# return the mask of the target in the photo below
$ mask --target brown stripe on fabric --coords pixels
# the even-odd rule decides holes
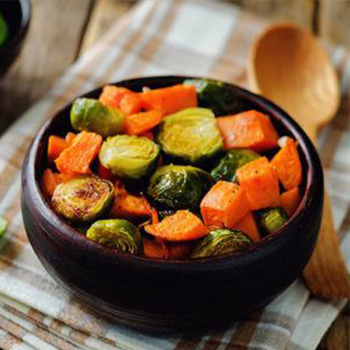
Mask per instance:
[[[1,336],[0,334],[0,349],[5,350],[11,350],[14,346],[19,345],[24,342],[21,341],[21,340],[16,337],[15,337],[9,333],[5,330],[0,327],[0,331],[5,331],[3,332],[8,333],[4,336]]]
[[[288,342],[291,335],[291,331],[285,332],[284,329],[280,329],[273,327],[262,327],[258,325],[251,340],[255,344],[265,344],[268,342],[269,346],[274,349],[285,349],[285,347]]]
[[[202,350],[216,350],[221,344],[222,339],[225,334],[225,331],[220,331],[222,332],[218,332],[210,337],[206,342]]]
[[[89,339],[90,336],[84,333],[77,331],[73,329],[71,329],[71,331],[69,333],[69,337],[74,341],[75,341],[80,344],[85,344],[86,340]]]
[[[174,350],[192,350],[198,345],[201,340],[200,338],[182,338],[176,345],[173,349]]]
[[[143,72],[149,63],[152,59],[157,53],[167,35],[168,30],[170,29],[177,14],[182,4],[183,0],[176,0],[171,2],[165,13],[161,23],[156,33],[161,33],[161,35],[154,35],[152,39],[148,41],[146,45],[142,48],[142,55],[146,58],[144,61],[140,60],[131,68],[127,74],[131,72],[133,76],[140,76]]]
[[[4,316],[0,315],[0,327],[13,335],[19,338],[22,338],[26,333],[27,335],[27,331],[18,325],[11,321],[5,318]]]
[[[64,323],[71,326],[78,330],[88,334],[92,334],[98,336],[104,337],[106,333],[108,327],[106,322],[100,318],[90,314],[88,308],[87,308],[75,300],[71,299],[63,309],[58,313],[57,319],[61,320]]]
[[[55,347],[61,350],[77,350],[78,348],[74,345],[68,341],[57,336],[39,327],[36,327],[33,331],[32,333],[41,339],[45,341]]]
[[[256,321],[251,322],[247,322],[239,323],[230,340],[229,343],[225,349],[230,350],[236,349],[235,346],[239,349],[246,349],[247,346],[256,332],[259,322],[260,318],[262,315],[262,311],[261,311],[254,314],[254,320]]]
[[[43,314],[36,310],[32,308],[30,308],[27,314],[26,314],[11,306],[7,304],[4,304],[2,305],[3,309],[4,309],[17,316],[28,320],[29,318],[30,322],[33,322],[43,324],[44,318],[45,317]]]
[[[293,329],[295,325],[295,319],[289,316],[280,313],[264,310],[264,312],[260,315],[254,315],[251,319],[250,317],[250,321],[257,322],[263,322],[268,324],[268,323],[279,326],[286,329],[287,330]]]

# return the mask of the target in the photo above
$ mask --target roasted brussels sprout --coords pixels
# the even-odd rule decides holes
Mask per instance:
[[[122,131],[124,120],[124,115],[119,110],[105,106],[98,100],[87,98],[79,98],[74,101],[71,109],[70,116],[71,124],[74,129],[78,131],[88,131],[97,133],[104,137],[116,135]]]
[[[97,221],[91,225],[87,232],[86,237],[98,243],[114,248],[120,252],[125,253],[138,254],[141,250],[142,243],[142,239],[139,230],[135,225],[128,221],[123,219],[110,219],[106,220],[101,220]]]
[[[236,179],[236,170],[246,164],[260,157],[259,153],[246,149],[232,149],[227,152],[220,160],[218,164],[211,172],[211,174],[215,180],[219,181],[220,180],[232,181],[233,183]]]
[[[151,178],[148,186],[147,193],[152,199],[157,207],[169,209],[183,209],[198,210],[200,202],[204,196],[209,190],[214,183],[214,181],[210,174],[198,168],[191,166],[167,165],[158,168]]]
[[[95,175],[81,175],[58,185],[55,190],[52,197],[52,206],[55,211],[67,219],[79,223],[90,222],[102,216],[109,208],[112,203],[114,187],[112,183],[106,180],[101,179]]]
[[[245,105],[243,99],[235,95],[235,91],[231,89],[225,84],[221,82],[215,80],[207,79],[188,79],[184,81],[184,85],[194,85],[198,94],[198,98],[199,106],[211,109],[214,112],[216,116],[219,116],[238,113],[249,109],[249,106]]]
[[[146,137],[142,137],[123,135],[118,135],[113,137],[109,137],[103,144],[99,154],[99,160],[104,167],[111,170],[114,175],[124,178],[138,179],[150,173],[156,166],[160,151],[159,146],[147,138]]]
[[[258,223],[265,233],[272,233],[278,230],[283,224],[287,222],[289,218],[287,214],[283,209],[279,207],[274,207],[276,208],[266,208],[259,210],[256,212],[258,219]]]
[[[195,248],[191,255],[192,258],[196,258],[217,256],[238,251],[242,251],[246,249],[249,245],[253,243],[251,239],[245,234],[239,230],[217,229],[218,230],[211,231],[208,235],[201,239]]]
[[[165,153],[188,163],[195,164],[199,163],[213,157],[221,149],[223,145],[220,133],[216,125],[215,117],[211,110],[202,108],[190,108],[168,116],[162,121],[157,139]]]

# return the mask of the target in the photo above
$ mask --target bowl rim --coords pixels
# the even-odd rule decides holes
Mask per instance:
[[[0,58],[8,54],[14,50],[24,37],[28,30],[31,18],[31,0],[16,0],[20,4],[21,18],[19,26],[16,29],[14,35],[3,43],[0,47]]]
[[[298,142],[300,149],[303,153],[307,167],[305,190],[297,210],[279,230],[254,243],[245,251],[230,253],[221,256],[202,258],[177,260],[157,259],[130,254],[120,253],[116,250],[87,239],[84,235],[72,227],[53,211],[41,191],[39,181],[36,177],[36,166],[38,159],[38,153],[47,130],[53,121],[70,108],[73,101],[68,103],[62,108],[51,116],[39,129],[28,151],[25,163],[26,171],[22,173],[22,181],[28,183],[29,194],[33,200],[31,204],[44,220],[49,221],[61,235],[59,237],[69,244],[82,246],[110,261],[123,261],[129,264],[143,264],[155,269],[164,269],[185,270],[189,265],[193,270],[232,268],[232,264],[238,267],[257,263],[261,259],[266,258],[279,250],[292,239],[294,230],[298,230],[297,226],[303,219],[307,218],[310,206],[315,205],[317,194],[323,198],[323,172],[319,156],[313,144],[301,127],[286,112],[269,100],[234,84],[219,80],[258,106],[263,110],[268,111],[268,115],[288,129]],[[169,81],[168,87],[175,84],[170,82],[188,79],[201,79],[205,77],[165,75],[127,79],[107,84],[121,86],[125,84],[134,83],[146,86],[148,82],[162,79]],[[74,98],[84,97],[96,94],[108,83],[84,93]]]

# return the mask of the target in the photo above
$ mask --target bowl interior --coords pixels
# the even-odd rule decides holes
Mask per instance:
[[[186,260],[171,260],[153,259],[125,254],[121,254],[114,250],[86,239],[84,235],[73,228],[56,215],[50,207],[40,190],[40,179],[43,171],[46,167],[46,152],[48,137],[53,134],[63,136],[69,131],[73,131],[70,124],[69,115],[71,104],[61,110],[41,128],[34,142],[32,149],[33,163],[33,179],[35,183],[35,189],[39,203],[46,215],[61,227],[62,234],[72,241],[72,244],[80,244],[89,245],[94,252],[105,256],[111,259],[126,259],[132,261],[142,261],[148,264],[157,264],[161,262],[167,266],[176,265],[196,264],[200,266],[203,261],[215,262],[235,259],[238,264],[248,258],[257,260],[269,254],[278,247],[277,241],[286,240],[292,233],[290,229],[296,226],[303,217],[306,208],[315,188],[315,177],[320,168],[318,156],[311,142],[303,131],[295,121],[277,106],[265,99],[259,96],[233,85],[229,85],[233,95],[239,102],[237,109],[231,113],[252,109],[260,111],[270,116],[273,123],[280,135],[290,136],[299,141],[299,152],[303,168],[302,199],[298,209],[284,226],[276,232],[265,237],[249,247],[248,251],[233,253],[213,258],[205,258]],[[141,91],[144,86],[155,88],[164,87],[180,83],[185,79],[194,77],[174,76],[154,77],[128,80],[116,83],[115,85],[123,86],[135,91]],[[97,98],[100,94],[103,88],[98,88],[84,95],[84,97]]]

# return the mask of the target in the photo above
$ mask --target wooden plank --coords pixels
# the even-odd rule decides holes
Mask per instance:
[[[321,37],[326,39],[334,43],[344,45],[350,50],[350,0],[317,0],[319,3],[319,16],[318,20],[319,34]]]
[[[283,21],[287,20],[292,21],[303,26],[307,28],[312,29],[313,16],[314,5],[313,0],[226,0],[230,3],[238,4],[243,7],[243,8],[256,14],[267,18],[270,20]]]
[[[91,17],[84,36],[83,42],[81,47],[80,54],[82,54],[88,50],[111,26],[113,24],[128,11],[130,10],[132,6],[136,3],[136,0],[123,0],[119,1],[111,0],[99,0],[95,2],[93,7]]]
[[[32,18],[30,28],[21,54],[6,76],[0,82],[0,109],[1,113],[0,124],[0,135],[4,129],[32,104],[39,99],[62,73],[75,59],[80,46],[82,33],[90,10],[91,0],[32,0]]]

